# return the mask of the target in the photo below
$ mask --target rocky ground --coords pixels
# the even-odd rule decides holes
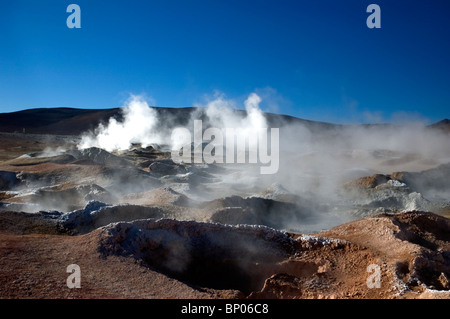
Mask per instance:
[[[17,213],[5,213],[1,223],[0,270],[0,297],[6,298],[306,298],[449,298],[450,254],[450,223],[448,219],[431,213],[410,212],[399,214],[379,214],[336,227],[326,232],[309,236],[282,232],[262,226],[236,226],[169,219],[146,219],[138,221],[113,223],[79,235],[68,234],[54,216],[39,226],[39,222],[49,217],[33,217]],[[79,264],[81,271],[81,289],[69,289],[65,283],[69,275],[66,270],[70,264]],[[370,278],[374,273],[371,264],[379,268],[379,287],[374,286],[376,277]]]
[[[143,147],[136,145],[126,151],[110,153],[98,148],[76,149],[77,136],[40,135],[13,133],[0,133],[0,298],[346,298],[450,298],[450,240],[448,163],[418,172],[395,172],[358,178],[343,184],[337,197],[328,201],[304,194],[294,194],[279,184],[256,180],[250,185],[246,167],[229,167],[201,164],[175,164],[164,146],[158,145]],[[67,265],[76,264],[81,268],[81,289],[69,289],[66,283]]]

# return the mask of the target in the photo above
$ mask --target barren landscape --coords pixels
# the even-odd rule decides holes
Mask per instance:
[[[131,138],[126,148],[117,149],[102,146],[101,137],[114,137],[109,129],[116,126],[123,129],[133,119],[132,106],[127,109],[92,110],[64,109],[36,109],[0,115],[0,298],[125,298],[262,299],[295,298],[387,299],[450,298],[450,157],[449,120],[444,120],[433,125],[335,125],[260,112],[266,126],[280,128],[279,171],[272,175],[260,175],[258,166],[247,163],[177,163],[171,159],[170,131],[177,126],[190,127],[193,119],[201,119],[210,126],[228,127],[230,123],[246,124],[250,112],[191,108],[179,109],[151,108],[156,124],[146,128],[134,127],[134,131],[144,130],[149,140]],[[81,270],[81,288],[68,288],[66,266],[77,264]]]

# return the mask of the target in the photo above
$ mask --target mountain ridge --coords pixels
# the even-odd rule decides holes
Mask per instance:
[[[106,123],[112,116],[120,121],[123,117],[121,108],[93,109],[88,109],[65,107],[54,107],[52,108],[35,108],[12,112],[4,113],[0,113],[0,132],[13,133],[49,134],[64,135],[79,135],[84,132],[93,130],[101,123]],[[393,124],[384,123],[376,124],[338,124],[304,119],[288,115],[264,112],[270,127],[281,127],[285,125],[296,124],[302,124],[307,126],[313,131],[337,129],[354,126],[371,127],[385,127],[396,126]],[[161,116],[170,115],[177,119],[177,125],[185,125],[189,120],[192,113],[199,109],[201,117],[207,116],[203,108],[195,107],[172,108],[166,107],[151,106]],[[439,129],[450,133],[450,120],[444,119],[426,127]],[[239,113],[245,116],[247,111],[234,108],[233,112]]]

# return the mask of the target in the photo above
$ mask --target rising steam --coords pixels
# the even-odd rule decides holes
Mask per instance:
[[[110,118],[106,125],[100,124],[95,131],[85,134],[78,146],[79,149],[84,149],[92,147],[98,147],[109,151],[129,149],[134,143],[138,143],[145,147],[152,144],[167,144],[170,146],[174,146],[170,140],[170,127],[166,127],[165,123],[176,123],[177,119],[166,117],[160,118],[155,109],[151,108],[145,98],[141,96],[132,95],[126,103],[121,109],[123,120],[119,122],[116,118]],[[209,102],[204,106],[196,105],[200,109],[193,113],[187,127],[190,130],[193,126],[193,121],[199,119],[201,115],[200,112],[204,112],[208,119],[210,126],[218,128],[231,128],[240,129],[243,134],[259,128],[266,128],[267,124],[264,114],[259,106],[262,100],[256,93],[251,93],[244,103],[247,114],[244,118],[234,112],[235,101],[225,99],[223,95],[217,96],[214,100]]]
[[[436,167],[450,162],[450,140],[447,133],[418,123],[397,125],[331,125],[324,123],[301,121],[288,121],[281,116],[276,124],[280,128],[279,143],[279,168],[274,175],[261,175],[258,165],[256,171],[252,165],[242,166],[224,165],[225,169],[212,180],[198,188],[192,172],[180,179],[193,181],[193,184],[170,184],[173,188],[187,196],[201,201],[230,196],[266,196],[276,198],[279,190],[288,194],[294,194],[302,204],[313,203],[328,205],[353,205],[352,199],[346,199],[343,193],[343,185],[358,178],[375,174],[389,174],[402,171],[417,172]],[[95,146],[109,151],[129,149],[133,143],[139,143],[143,146],[154,144],[164,144],[172,150],[178,150],[180,145],[171,140],[171,133],[180,123],[179,112],[164,112],[150,107],[142,96],[132,96],[122,109],[122,121],[113,118],[105,125],[100,125],[95,131],[85,135],[79,145],[81,149]],[[260,107],[262,100],[258,94],[252,92],[243,103],[246,112],[240,111],[237,102],[219,94],[203,105],[195,105],[188,118],[181,119],[184,127],[192,131],[195,121],[201,119],[208,121],[204,128],[211,127],[222,129],[232,128],[239,129],[242,135],[263,128],[269,128],[268,119]],[[330,210],[324,206],[318,207],[310,205],[311,216]],[[382,197],[373,199],[375,207],[382,199]],[[407,193],[394,193],[403,198]],[[164,182],[171,181],[171,177],[165,177]],[[293,221],[287,220],[285,224],[289,225]],[[424,206],[413,206],[420,210]],[[146,191],[145,185],[141,191]]]
[[[150,107],[143,97],[132,95],[122,110],[124,119],[121,123],[114,118],[110,118],[107,125],[100,124],[94,133],[84,135],[79,145],[80,150],[91,147],[98,147],[110,151],[128,149],[134,143],[139,143],[145,147],[153,143],[161,143],[162,140],[157,131],[156,126],[158,122],[158,117],[156,111]]]
[[[395,125],[336,125],[265,114],[261,109],[262,97],[252,92],[241,105],[219,93],[212,99],[187,111],[150,107],[150,103],[142,96],[131,96],[121,109],[120,115],[100,125],[93,131],[83,135],[77,150],[48,149],[40,154],[17,159],[26,163],[42,161],[51,156],[62,156],[56,161],[77,161],[97,164],[103,167],[80,167],[88,175],[80,177],[80,170],[68,171],[66,177],[57,179],[57,184],[66,181],[81,181],[84,187],[73,189],[46,189],[55,185],[54,175],[36,178],[32,173],[22,172],[19,177],[37,189],[47,187],[32,194],[44,209],[59,207],[72,196],[71,205],[77,206],[93,198],[110,203],[128,203],[136,198],[145,202],[151,197],[151,205],[163,200],[188,203],[193,207],[198,203],[231,197],[221,204],[225,208],[216,218],[244,213],[249,219],[253,212],[264,212],[270,204],[250,198],[286,201],[295,206],[284,206],[270,215],[284,228],[304,229],[305,218],[310,224],[309,229],[315,230],[338,224],[347,212],[365,214],[375,208],[433,210],[430,201],[447,204],[450,187],[446,181],[435,182],[450,170],[450,140],[446,131],[418,123]],[[276,133],[278,144],[275,148],[278,155],[274,172],[265,175],[259,168],[271,167],[261,156],[265,152],[258,152],[258,161],[216,161],[221,156],[227,159],[229,152],[240,159],[237,144],[235,154],[226,142],[222,153],[206,149],[217,139],[228,140],[228,134],[221,134],[220,129],[226,132],[229,128],[239,131],[239,137],[263,129],[279,128]],[[399,177],[376,188],[364,190],[362,194],[349,192],[347,186],[356,179],[376,174],[385,174]],[[208,128],[216,128],[215,133],[197,143],[195,137],[187,143],[177,145],[171,133],[180,126],[192,131],[200,119],[205,133]],[[182,145],[192,146],[194,161],[177,161],[167,158],[169,151],[178,151]],[[400,172],[420,172],[440,167],[426,174],[407,175],[402,181]],[[203,212],[192,211],[188,218],[206,219]],[[197,162],[195,149],[209,140]],[[152,145],[154,149],[139,150],[136,143],[144,147]],[[131,150],[123,153],[109,154],[105,151]],[[205,153],[211,157],[214,161],[205,161]],[[61,199],[55,200],[57,192],[62,192]],[[129,161],[137,165],[133,168],[128,168]],[[337,219],[329,219],[332,214]]]

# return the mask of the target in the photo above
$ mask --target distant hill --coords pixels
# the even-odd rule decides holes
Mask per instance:
[[[444,131],[450,133],[450,121],[449,119],[445,119],[430,125],[430,127],[439,129]]]
[[[101,123],[107,123],[109,118],[113,117],[120,121],[123,117],[120,108],[102,109],[51,108],[37,108],[9,113],[0,113],[0,132],[16,133],[45,134],[72,135],[78,135],[86,131],[95,129]],[[200,119],[206,120],[206,115],[204,111],[193,107],[179,108],[173,108],[153,107],[157,112],[160,119],[165,119],[169,117],[177,121],[170,121],[170,126],[186,126],[192,114],[195,110],[199,111]],[[304,120],[290,116],[266,113],[267,120],[270,127],[280,127],[287,124],[301,123],[320,130],[333,128],[337,125],[327,123],[317,122]],[[236,113],[243,117],[247,114],[244,110],[235,110]],[[164,126],[169,123],[160,123]]]
[[[6,113],[0,113],[0,132],[17,133],[47,134],[68,135],[78,135],[89,130],[93,130],[101,123],[107,123],[110,118],[113,117],[120,121],[122,118],[121,108],[101,109],[54,108],[35,108],[16,112]],[[271,113],[265,113],[269,127],[282,127],[288,124],[301,124],[306,126],[313,132],[319,132],[340,129],[351,125],[342,125],[306,120],[286,115],[282,115]],[[206,120],[206,115],[202,108],[198,109],[193,107],[179,108],[173,108],[153,107],[157,112],[162,121],[161,125],[169,124],[162,119],[172,118],[177,121],[170,121],[170,125],[175,126],[186,126],[192,114],[195,110],[199,111],[200,119]],[[436,128],[450,133],[450,121],[446,119],[428,126],[431,128]],[[368,127],[381,127],[392,126],[389,124],[376,124],[372,125],[361,125]],[[246,116],[246,111],[242,110],[233,110],[242,117]]]
[[[84,131],[95,128],[101,121],[107,121],[111,116],[120,117],[120,108],[101,110],[89,109],[59,108],[38,108],[9,113],[0,113],[0,131],[12,133],[17,132],[21,133],[46,134],[77,135]]]

